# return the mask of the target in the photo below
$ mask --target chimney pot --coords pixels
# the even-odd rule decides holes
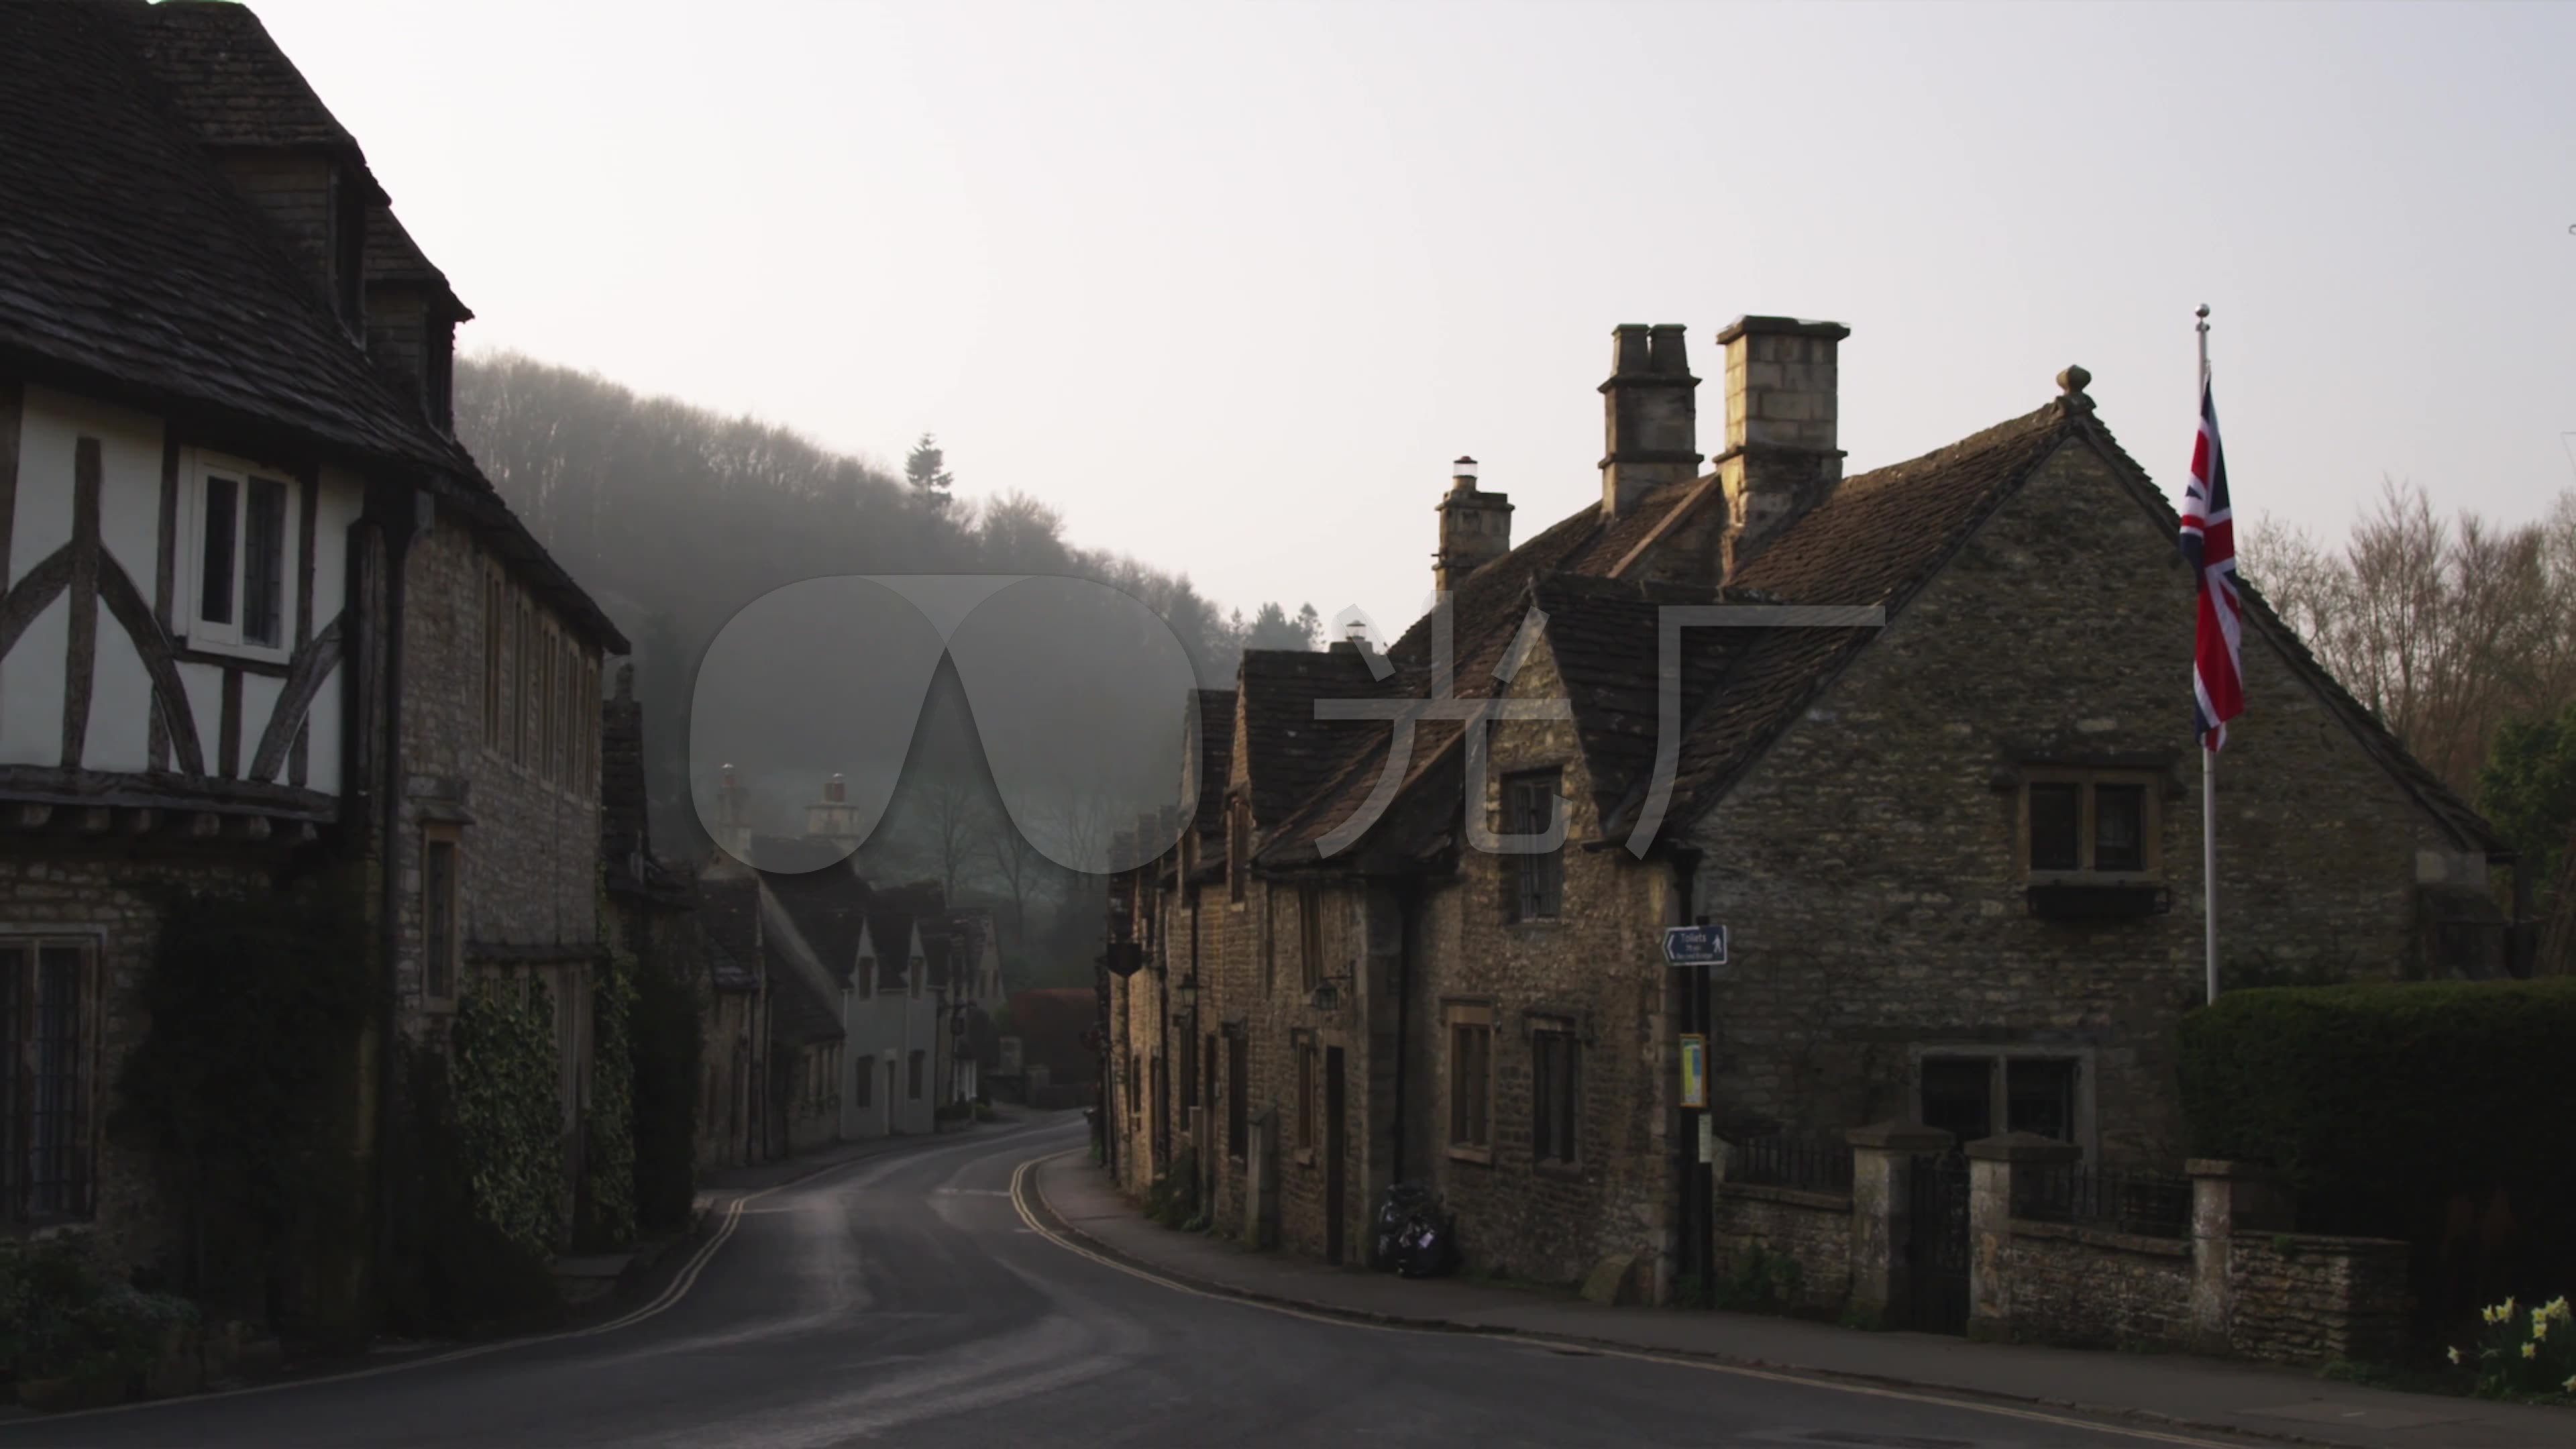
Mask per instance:
[[[843,774],[836,772],[828,778],[824,788],[824,799],[830,803],[841,803],[845,801],[846,795],[845,780]]]

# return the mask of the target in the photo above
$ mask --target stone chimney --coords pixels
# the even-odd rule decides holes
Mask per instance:
[[[1695,428],[1695,378],[1688,372],[1683,325],[1623,324],[1614,329],[1614,371],[1599,389],[1605,398],[1606,453],[1601,463],[1603,514],[1612,518],[1633,509],[1640,498],[1663,484],[1696,479],[1702,455],[1697,451]]]
[[[1449,594],[1477,568],[1509,552],[1511,505],[1504,494],[1482,492],[1477,489],[1477,463],[1472,457],[1461,456],[1453,465],[1451,490],[1438,506],[1440,550],[1435,554],[1435,591]]]
[[[1725,350],[1726,433],[1715,467],[1727,505],[1727,529],[1723,546],[1723,576],[1730,578],[1799,517],[1824,499],[1841,479],[1843,453],[1837,446],[1837,345],[1850,331],[1838,323],[1745,315],[1719,333],[1717,340]]]

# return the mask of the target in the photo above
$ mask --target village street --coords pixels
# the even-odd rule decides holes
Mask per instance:
[[[1020,1164],[1082,1144],[1079,1119],[1056,1118],[863,1158],[753,1197],[683,1298],[630,1326],[352,1378],[81,1416],[0,1422],[0,1445],[514,1445],[763,1446],[1069,1444],[1201,1445],[1484,1444],[2033,1446],[2176,1442],[1899,1399],[1469,1336],[1390,1331],[1306,1318],[1180,1290],[1086,1258],[1024,1222],[1010,1191]]]

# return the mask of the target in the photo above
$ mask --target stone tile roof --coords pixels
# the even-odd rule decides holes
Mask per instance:
[[[1747,590],[1794,604],[1884,606],[1892,615],[1931,579],[1977,526],[2068,438],[2077,413],[2060,401],[1915,459],[1848,478],[1743,569],[1735,583]],[[1713,699],[1695,715],[1681,743],[1667,821],[1674,827],[1704,812],[1760,752],[1876,637],[1876,629],[1767,629],[1742,650]],[[1623,835],[1635,824],[1645,793],[1635,788],[1604,824],[1605,836]]]
[[[1576,733],[1602,809],[1602,838],[1624,839],[1646,807],[1654,766],[1657,652],[1654,613],[1665,602],[1716,601],[1716,591],[1610,579],[1644,544],[1715,497],[1712,478],[1663,486],[1628,514],[1604,525],[1597,505],[1585,507],[1469,577],[1453,595],[1453,697],[1490,697],[1495,671],[1535,604],[1574,708]],[[1731,601],[1886,607],[1892,617],[1937,574],[1974,530],[2060,447],[2079,438],[2100,449],[2170,534],[2178,527],[2169,504],[2078,397],[2060,400],[1920,457],[1849,478],[1746,566],[1723,594]],[[1876,629],[1770,628],[1684,631],[1683,720],[1665,832],[1705,811],[1876,636]],[[1328,761],[1316,747],[1280,777],[1319,783],[1266,816],[1263,862],[1284,867],[1318,859],[1317,841],[1355,814],[1372,793],[1388,753],[1389,729],[1372,721],[1362,733],[1329,737],[1339,748]],[[1411,861],[1449,845],[1461,782],[1455,725],[1419,723],[1406,779],[1361,854]],[[2464,843],[2498,849],[2492,829],[2409,755],[2317,662],[2250,588],[2248,617],[2321,692],[2371,754]],[[1389,651],[1390,677],[1364,693],[1421,699],[1431,691],[1434,620],[1426,615]],[[1312,702],[1276,686],[1249,707],[1281,720],[1311,716]],[[1279,687],[1303,683],[1292,676],[1264,681]]]
[[[1380,687],[1356,650],[1332,649],[1321,651],[1251,650],[1244,653],[1239,678],[1248,781],[1255,820],[1264,824],[1287,817],[1324,784],[1338,762],[1372,736],[1383,738],[1385,728],[1367,721],[1318,723],[1313,708],[1315,700],[1357,698],[1377,693]]]
[[[500,499],[469,455],[380,374],[255,206],[212,163],[207,144],[325,145],[363,167],[354,145],[247,9],[233,5],[85,0],[80,3],[0,5],[0,201],[0,365],[76,390],[291,436],[333,453],[426,472],[502,556],[527,570],[540,592],[617,654],[629,643]]]

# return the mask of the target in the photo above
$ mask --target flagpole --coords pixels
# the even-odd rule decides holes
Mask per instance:
[[[2203,771],[2204,870],[2206,954],[2206,1001],[2213,1003],[2220,991],[2216,872],[2216,842],[2214,766],[2216,753],[2208,736],[2202,736]],[[2210,308],[2204,303],[2197,308],[2198,360],[2199,388],[2205,392],[2209,379],[2208,339]]]

